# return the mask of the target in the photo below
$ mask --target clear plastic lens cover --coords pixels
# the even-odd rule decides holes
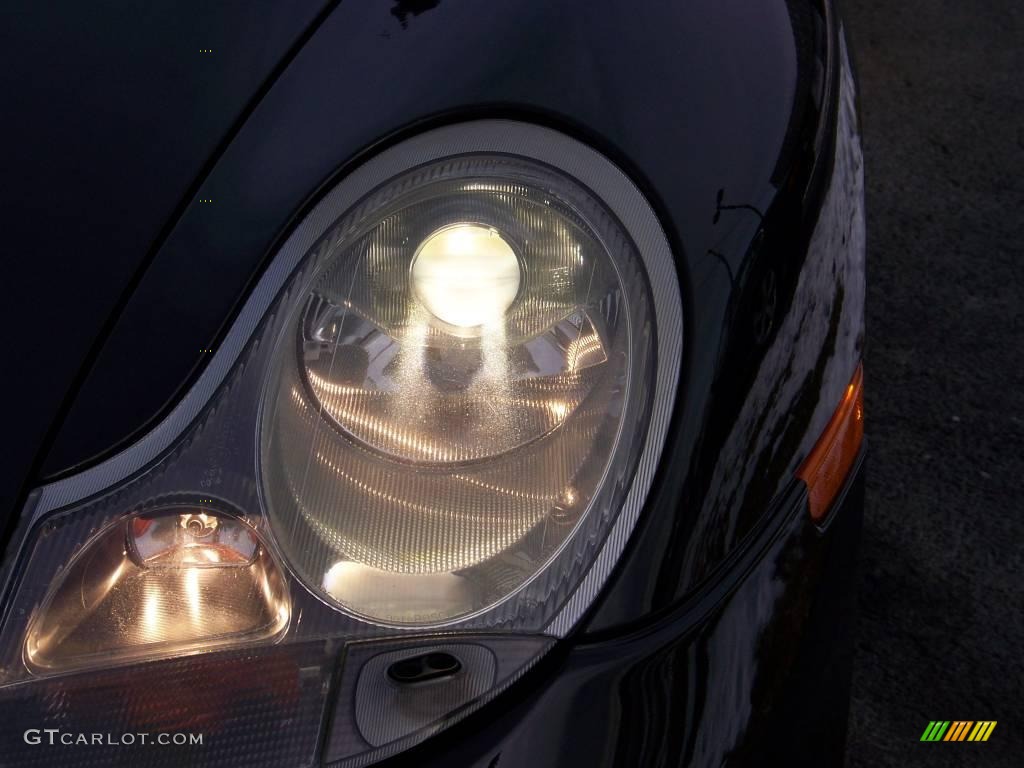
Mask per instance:
[[[645,387],[653,369],[650,303],[639,257],[616,223],[585,189],[538,163],[492,156],[459,158],[418,169],[389,183],[320,250],[320,265],[285,324],[266,394],[260,431],[262,480],[271,527],[289,562],[306,584],[330,601],[363,617],[388,624],[437,624],[478,612],[508,597],[538,574],[597,507],[612,510],[633,467],[646,422],[642,399],[629,399],[630,387]],[[593,545],[600,541],[599,526],[587,534]]]

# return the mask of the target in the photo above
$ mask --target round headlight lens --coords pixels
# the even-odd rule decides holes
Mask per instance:
[[[412,264],[411,273],[417,300],[436,317],[455,328],[468,329],[499,323],[515,299],[521,282],[521,273],[515,253],[495,229],[479,225],[462,223],[443,228],[428,237],[418,249]]]
[[[614,509],[628,484],[648,425],[647,398],[629,398],[630,388],[651,380],[654,367],[653,311],[642,260],[614,217],[579,183],[548,166],[519,157],[480,155],[438,161],[395,178],[356,206],[317,247],[321,266],[306,284],[307,295],[287,323],[263,408],[261,432],[264,493],[274,534],[301,579],[325,599],[364,618],[395,625],[440,624],[487,608],[506,598],[543,571],[597,508]],[[592,528],[586,532],[597,546],[602,531]]]

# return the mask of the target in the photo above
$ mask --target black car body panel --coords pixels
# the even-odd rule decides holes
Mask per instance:
[[[247,3],[110,4],[106,7],[76,3],[8,3],[2,11],[0,85],[5,104],[2,201],[4,246],[0,331],[6,360],[3,384],[12,415],[0,465],[0,522],[8,533],[12,514],[41,475],[96,453],[125,436],[120,430],[149,416],[144,394],[105,398],[87,423],[69,422],[42,473],[45,455],[75,392],[114,323],[116,313],[184,206],[196,195],[196,184],[243,122],[253,102],[322,9],[323,2],[304,0],[260,8]],[[143,343],[121,377],[161,356],[161,350]],[[175,311],[187,313],[187,304],[176,304]]]
[[[167,413],[193,381],[277,247],[328,186],[375,152],[429,127],[481,117],[506,117],[547,125],[589,143],[624,169],[655,208],[675,253],[685,316],[680,395],[654,487],[634,535],[611,580],[574,637],[482,712],[395,761],[420,765],[653,765],[758,764],[765,753],[822,760],[841,742],[843,727],[812,745],[797,734],[820,730],[825,705],[812,686],[826,670],[839,670],[829,690],[841,710],[849,581],[862,501],[860,466],[828,528],[811,524],[796,470],[827,423],[862,357],[864,288],[860,162],[853,84],[839,22],[829,1],[789,0],[664,3],[432,1],[281,5],[258,34],[225,11],[218,42],[198,42],[181,61],[220,73],[181,82],[178,103],[161,97],[160,82],[120,94],[141,109],[206,110],[163,136],[158,111],[138,124],[132,141],[106,144],[83,165],[125,170],[61,185],[58,170],[85,153],[82,136],[116,121],[116,112],[91,114],[95,126],[55,132],[48,143],[62,149],[18,205],[14,248],[27,256],[15,282],[25,287],[0,326],[22,365],[8,396],[26,398],[0,488],[8,535],[30,488],[94,463],[129,444]],[[147,51],[182,44],[182,31],[171,26],[130,55],[144,83]],[[40,249],[37,235],[62,214],[77,248]],[[34,324],[24,322],[53,273],[53,294],[74,296]],[[53,119],[53,109],[36,95],[26,103],[34,125]],[[27,177],[45,149],[30,142],[16,168]],[[79,44],[60,54],[68,67],[90,55]],[[254,39],[263,41],[256,60],[238,52]],[[110,21],[111,31],[137,29],[137,20]],[[127,203],[110,207],[125,186]]]

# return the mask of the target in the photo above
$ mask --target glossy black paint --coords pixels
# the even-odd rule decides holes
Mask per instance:
[[[303,0],[281,4],[221,3],[187,0],[175,3],[6,3],[0,13],[0,85],[4,106],[0,196],[3,231],[0,318],[0,347],[4,356],[2,385],[7,414],[0,456],[0,533],[6,539],[14,511],[37,480],[49,433],[59,427],[66,408],[115,320],[115,315],[182,210],[196,196],[197,180],[214,164],[276,68],[323,7],[321,0]],[[125,425],[140,422],[152,413],[144,395],[130,387],[100,397],[89,420],[68,423],[48,465],[78,462],[124,436]],[[116,376],[132,381],[132,372],[161,351],[147,346],[141,329],[135,354],[121,365]],[[188,314],[188,303],[175,302],[175,313]]]
[[[224,33],[224,60],[250,79],[186,80],[174,108],[187,110],[198,92],[221,122],[191,126],[173,152],[170,130],[75,160],[86,173],[67,190],[54,183],[59,166],[85,154],[74,123],[57,130],[48,143],[62,153],[19,208],[14,247],[29,255],[21,294],[1,326],[25,369],[11,395],[29,398],[0,491],[9,510],[17,493],[109,454],[151,426],[188,387],[279,242],[328,184],[377,150],[426,127],[478,117],[511,117],[549,125],[593,144],[628,172],[657,210],[676,255],[686,318],[680,399],[656,485],[627,553],[580,633],[526,679],[471,720],[401,759],[424,765],[544,765],[665,765],[743,763],[794,747],[784,736],[812,712],[829,713],[813,684],[827,668],[839,674],[850,560],[859,518],[862,486],[854,482],[843,514],[823,534],[807,521],[793,473],[826,422],[860,358],[864,275],[852,264],[856,185],[834,179],[833,158],[857,170],[851,135],[840,136],[841,45],[834,9],[815,0],[699,0],[683,3],[559,0],[378,2],[338,4],[319,18],[316,2],[276,30],[258,65],[233,53],[253,32]],[[46,312],[34,328],[44,338],[63,338],[59,354],[21,331],[52,271],[59,305],[77,319],[68,333],[64,314]],[[55,210],[41,204],[48,188],[80,251],[46,251],[33,241]],[[135,51],[139,81],[119,96],[160,118],[159,99],[146,91],[144,55]],[[118,168],[161,181],[117,208]],[[45,457],[38,451],[69,387],[76,393]],[[109,113],[89,114],[84,97],[80,112],[94,133],[112,121]],[[38,145],[17,166],[27,179],[47,149]],[[36,94],[29,110],[38,121],[52,120],[52,107]],[[129,232],[109,255],[95,232]],[[126,285],[131,292],[107,328],[103,324]],[[181,31],[171,28],[160,43],[180,45]],[[843,680],[828,687],[842,708]],[[285,54],[305,27],[310,37]],[[92,359],[86,353],[98,333],[102,338]],[[68,58],[90,56],[82,42]]]

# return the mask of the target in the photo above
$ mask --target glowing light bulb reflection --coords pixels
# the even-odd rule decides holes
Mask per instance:
[[[554,417],[560,422],[564,420],[570,410],[569,405],[562,401],[554,400],[547,403],[548,408]]]
[[[323,588],[332,597],[358,612],[402,623],[411,622],[436,621],[469,609],[477,598],[472,583],[455,573],[406,574],[374,568],[357,562],[340,561],[333,564],[324,575]]]
[[[201,593],[199,581],[199,574],[197,570],[193,568],[187,568],[184,575],[185,581],[185,593],[187,597],[189,611],[194,623],[198,625],[202,615],[202,606]]]
[[[512,249],[496,230],[476,224],[458,224],[440,230],[431,235],[421,244],[412,264],[411,274],[413,286],[417,296],[430,313],[444,322],[460,328],[472,328],[491,325],[502,319],[518,294],[521,278],[519,262]]]
[[[142,635],[147,641],[152,642],[157,641],[162,638],[163,632],[163,624],[159,593],[155,591],[150,591],[145,596],[143,612],[143,631]]]

